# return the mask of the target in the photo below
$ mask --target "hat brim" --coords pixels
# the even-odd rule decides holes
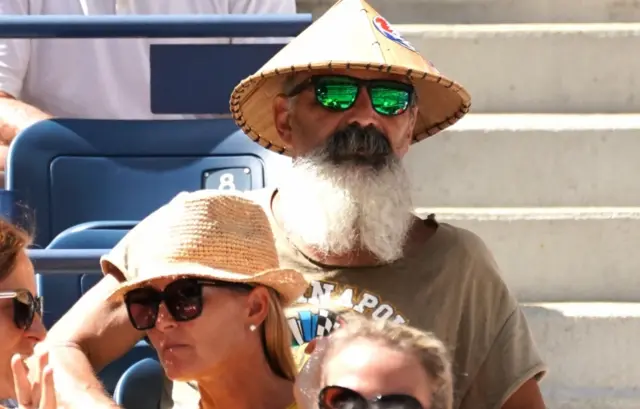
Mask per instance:
[[[188,263],[173,263],[154,267],[154,275],[150,277],[139,278],[124,282],[108,296],[108,301],[122,300],[125,294],[131,290],[149,285],[158,280],[165,279],[175,279],[192,277],[197,278],[216,280],[234,283],[242,283],[256,285],[262,285],[273,289],[279,294],[285,307],[294,303],[307,289],[308,283],[300,272],[292,269],[269,269],[250,276],[212,268],[198,264]]]
[[[274,98],[281,93],[284,80],[290,75],[301,73],[313,74],[338,69],[353,71],[373,71],[381,73],[401,75],[409,80],[414,86],[417,95],[418,117],[414,130],[412,143],[416,143],[445,129],[454,124],[470,110],[470,95],[461,85],[437,73],[417,70],[395,65],[343,62],[331,61],[331,62],[285,67],[257,73],[243,80],[233,91],[230,101],[230,107],[233,118],[246,135],[265,148],[287,156],[292,154],[280,137],[276,129],[273,116],[272,105]]]

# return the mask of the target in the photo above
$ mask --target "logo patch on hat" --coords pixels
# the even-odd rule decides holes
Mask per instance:
[[[399,44],[402,46],[415,52],[416,50],[407,40],[403,38],[401,34],[393,28],[389,22],[382,16],[378,15],[379,16],[374,17],[372,21],[375,27],[386,37],[390,40]]]

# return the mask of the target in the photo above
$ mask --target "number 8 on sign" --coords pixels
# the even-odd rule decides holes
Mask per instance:
[[[252,177],[250,168],[246,167],[228,167],[226,168],[212,169],[203,173],[203,187],[206,189],[211,189],[223,191],[240,191],[245,192],[252,189]]]
[[[236,190],[236,187],[234,182],[234,178],[233,174],[229,173],[225,173],[221,175],[219,179],[220,183],[219,182],[218,190]]]

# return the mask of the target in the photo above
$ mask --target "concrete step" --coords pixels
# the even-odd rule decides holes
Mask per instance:
[[[479,235],[494,254],[506,282],[520,301],[527,302],[595,301],[640,302],[640,257],[637,257],[640,240],[640,208],[428,208],[417,208],[416,213],[423,217],[434,212],[437,220],[465,228]]]
[[[400,23],[434,24],[537,23],[603,22],[631,22],[640,21],[640,4],[635,0],[503,0],[369,0],[370,4],[391,22]],[[336,0],[297,0],[298,12],[313,13],[316,18],[329,8]]]
[[[640,70],[640,60],[637,56],[640,45],[640,23],[617,24],[497,25],[396,25],[397,30],[444,73],[467,87],[472,96],[472,113],[622,113],[640,111],[640,88],[637,74]]]
[[[640,377],[640,355],[637,345],[640,341],[640,304],[594,303],[555,303],[551,304],[534,304],[522,305],[539,348],[550,369],[541,386],[546,399],[547,407],[551,409],[636,409],[640,406],[640,387],[638,381]]]
[[[405,162],[414,181],[414,203],[420,207],[508,207],[527,206],[531,207],[550,206],[640,206],[640,163],[637,159],[640,151],[640,115],[567,115],[469,114],[450,129],[412,146]]]

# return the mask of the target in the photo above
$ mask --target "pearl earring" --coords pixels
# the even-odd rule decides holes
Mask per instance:
[[[253,325],[250,325],[249,329],[251,330],[249,331],[253,331],[252,332],[256,330],[256,326],[252,324]]]

